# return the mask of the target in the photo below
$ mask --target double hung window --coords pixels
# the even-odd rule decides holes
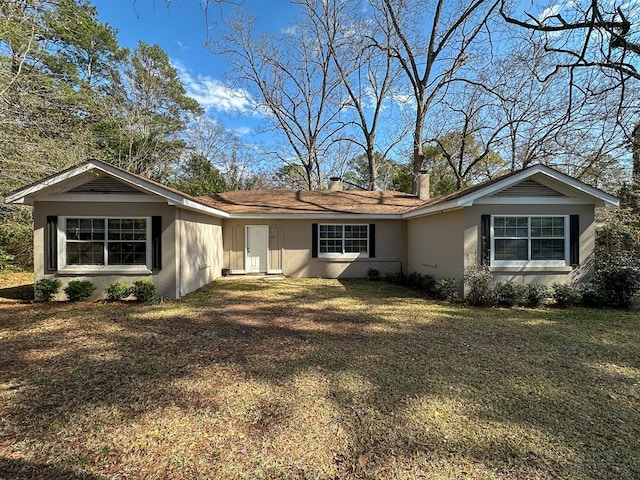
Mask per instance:
[[[112,267],[127,267],[131,268],[148,266],[150,254],[150,218],[81,218],[67,217],[62,219],[60,229],[63,236],[61,243],[62,248],[61,255],[62,265],[67,267],[88,266],[101,268]]]
[[[492,264],[497,266],[522,265],[558,266],[568,264],[569,237],[568,232],[568,216],[492,216]]]
[[[368,256],[369,248],[369,226],[366,224],[320,224],[318,232],[319,251],[320,257],[347,256]]]

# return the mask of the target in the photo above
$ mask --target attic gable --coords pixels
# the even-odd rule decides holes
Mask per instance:
[[[84,183],[77,185],[70,189],[66,190],[67,193],[96,193],[107,194],[111,193],[120,194],[138,194],[143,195],[144,193],[137,189],[112,177],[102,176]]]
[[[572,203],[581,204],[586,203],[598,206],[614,207],[619,205],[618,199],[615,197],[545,165],[535,165],[519,171],[512,172],[501,177],[497,177],[482,184],[471,186],[457,192],[432,199],[424,205],[402,215],[407,218],[433,214],[448,210],[469,207],[475,204],[541,204]]]
[[[518,183],[507,187],[489,196],[492,197],[519,197],[517,198],[526,197],[567,197],[564,194],[550,187],[532,179],[528,179]]]
[[[165,202],[169,205],[184,209],[196,211],[218,217],[229,217],[228,213],[214,208],[191,196],[167,186],[98,160],[89,160],[28,185],[7,195],[4,201],[11,203],[33,205],[35,201],[91,201],[95,202],[106,201],[152,201]]]

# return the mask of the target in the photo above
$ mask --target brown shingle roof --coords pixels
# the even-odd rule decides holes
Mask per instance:
[[[197,197],[201,202],[232,214],[317,214],[321,213],[366,214],[401,214],[418,207],[424,206],[426,202],[413,195],[392,191],[302,191],[280,190],[249,190],[226,192],[211,196]]]

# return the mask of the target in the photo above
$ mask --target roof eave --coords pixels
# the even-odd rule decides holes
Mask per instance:
[[[14,191],[5,196],[5,203],[28,204],[33,204],[33,200],[32,195],[44,189],[55,185],[63,181],[85,173],[97,167],[91,164],[91,162],[87,162],[49,177]]]
[[[316,212],[312,213],[229,213],[229,219],[286,219],[307,220],[338,219],[359,219],[364,220],[387,219],[393,220],[398,219],[404,219],[403,214],[386,214],[364,213],[321,212]]]
[[[615,197],[583,183],[569,176],[543,165],[537,165],[523,170],[493,184],[457,198],[451,201],[426,207],[421,207],[404,214],[404,218],[410,218],[418,216],[428,215],[455,208],[460,208],[473,206],[475,201],[488,196],[539,173],[545,175],[574,189],[588,196],[594,200],[594,205],[608,207],[615,207],[619,206],[619,200]]]
[[[462,205],[459,199],[448,202],[445,202],[441,204],[437,204],[432,206],[423,207],[407,212],[402,215],[402,218],[407,219],[424,216],[426,216],[462,208],[468,205]]]
[[[33,195],[47,188],[92,170],[98,170],[139,189],[147,193],[165,198],[170,205],[219,217],[229,217],[228,213],[189,198],[188,196],[177,193],[118,168],[100,161],[91,160],[72,168],[52,176],[9,194],[5,199],[6,203],[27,204],[33,204]]]

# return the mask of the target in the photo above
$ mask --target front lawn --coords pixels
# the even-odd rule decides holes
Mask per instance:
[[[221,280],[180,301],[154,305],[94,303],[40,303],[0,302],[0,478],[201,478],[440,479],[461,478],[549,479],[640,478],[640,320],[637,312],[545,309],[471,309],[423,300],[416,293],[387,284],[364,281],[309,280],[255,281]]]

